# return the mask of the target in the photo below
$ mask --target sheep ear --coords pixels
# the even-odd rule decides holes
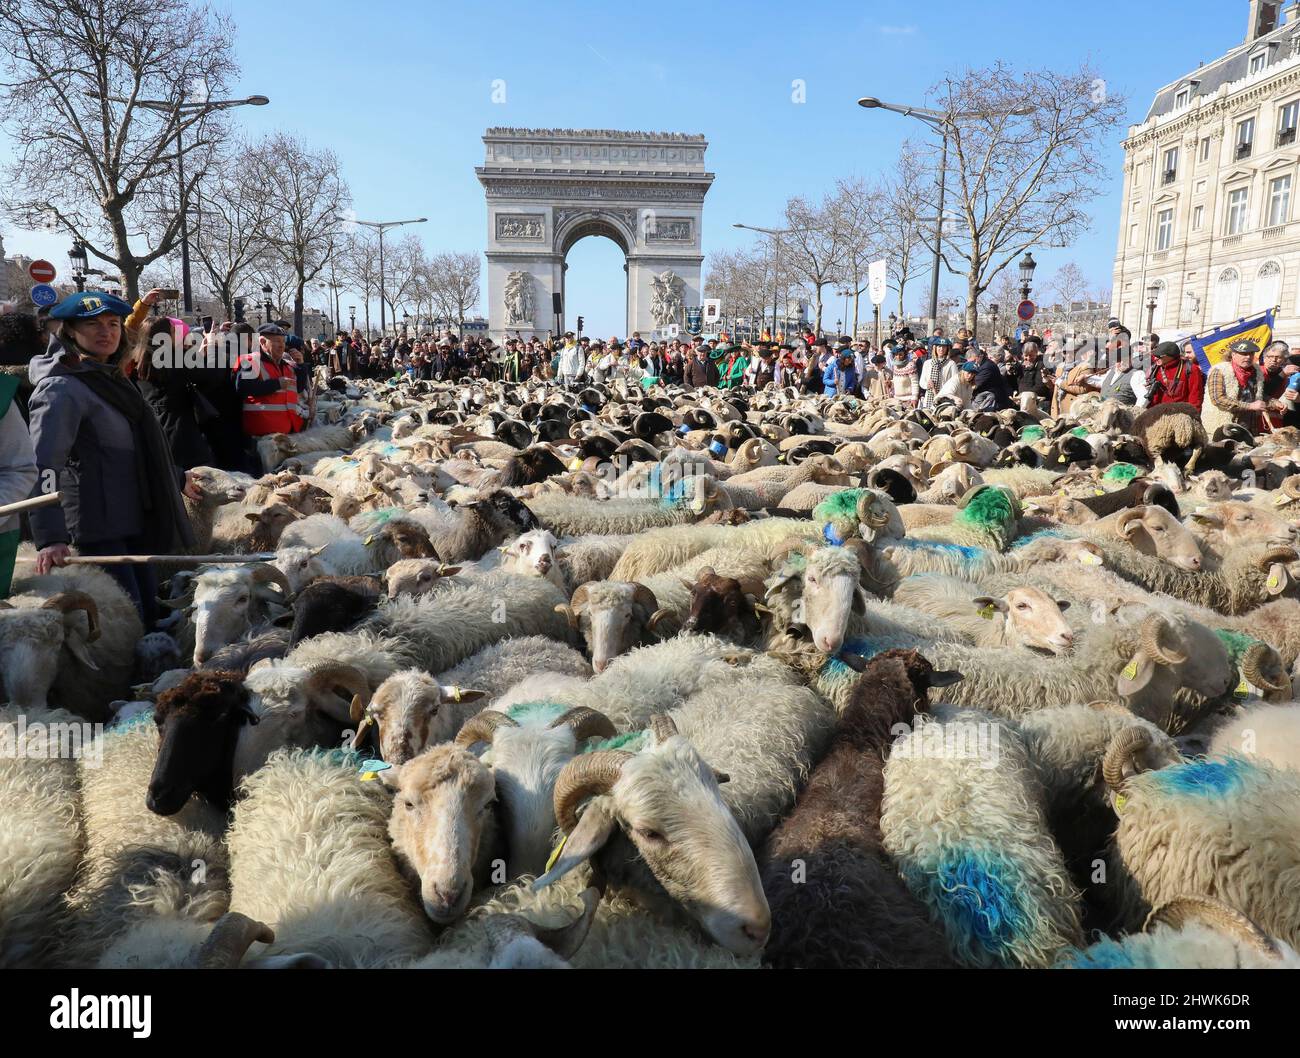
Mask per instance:
[[[381,769],[377,774],[379,779],[387,786],[391,788],[396,789],[400,783],[401,773],[404,765],[392,764],[387,768]]]
[[[1004,598],[995,598],[987,596],[973,598],[972,602],[978,610],[986,610],[990,609],[1005,613],[1008,608],[1007,604]]]
[[[349,710],[350,720],[354,723],[359,723],[363,718],[365,711],[365,704],[362,700],[361,696],[354,694],[351,700]]]
[[[1055,600],[1059,609],[1063,612],[1069,609],[1071,605],[1070,601],[1066,600]]]
[[[1216,513],[1204,510],[1198,510],[1191,513],[1190,517],[1195,521],[1202,524],[1216,528],[1222,528],[1224,523],[1222,518]]]
[[[1286,566],[1281,563],[1274,563],[1270,567],[1268,576],[1265,583],[1265,590],[1269,596],[1280,596],[1287,588],[1289,583],[1289,576]]]
[[[853,600],[851,608],[853,613],[860,615],[865,615],[868,597],[865,589],[859,586],[854,592]]]
[[[550,869],[533,883],[532,890],[536,892],[558,880],[589,859],[604,847],[615,829],[615,819],[600,804],[593,802],[587,806],[573,831],[566,838],[559,855]]]
[[[1138,653],[1120,673],[1116,684],[1119,695],[1123,698],[1131,697],[1139,692],[1149,684],[1155,672],[1155,662],[1144,653]]]
[[[952,685],[957,683],[964,679],[964,674],[955,670],[934,670],[930,675],[928,683],[932,687],[943,687]]]
[[[487,696],[488,692],[481,690],[465,688],[454,686],[440,685],[440,695],[443,702],[474,702]]]
[[[66,635],[64,645],[80,664],[93,671],[98,671],[99,667],[90,656],[85,642],[80,633],[74,630],[70,629]]]

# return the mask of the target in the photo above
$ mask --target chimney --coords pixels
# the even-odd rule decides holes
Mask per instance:
[[[1279,24],[1279,10],[1281,6],[1281,0],[1250,0],[1250,10],[1246,43],[1253,41],[1277,28]]]

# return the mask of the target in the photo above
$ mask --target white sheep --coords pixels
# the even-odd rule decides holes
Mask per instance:
[[[1258,758],[1281,768],[1287,768],[1300,772],[1300,706],[1293,703],[1255,704],[1239,712],[1215,731],[1210,747],[1210,755],[1225,756],[1229,753],[1237,753],[1250,758]]]
[[[1067,653],[1073,645],[1074,633],[1062,613],[1070,606],[1069,601],[1056,600],[1038,588],[1027,586],[1012,587],[996,597],[981,593],[979,585],[934,573],[905,578],[894,593],[894,601],[937,617],[978,647],[1029,647],[1061,654]]]

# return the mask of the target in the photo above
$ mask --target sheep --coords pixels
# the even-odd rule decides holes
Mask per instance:
[[[390,763],[402,763],[429,745],[451,740],[476,709],[470,706],[482,699],[492,700],[533,673],[554,673],[567,676],[589,677],[592,669],[579,652],[544,636],[526,636],[489,645],[435,678],[416,669],[396,673],[380,684],[362,716],[352,715],[352,721],[374,725],[382,759]],[[366,732],[358,728],[357,745]]]
[[[1221,757],[1234,752],[1249,758],[1257,758],[1268,762],[1277,767],[1300,771],[1300,706],[1291,703],[1281,704],[1254,704],[1234,716],[1214,732],[1209,751],[1212,756]]]
[[[502,489],[486,495],[482,500],[458,506],[456,521],[441,532],[432,535],[430,539],[435,555],[444,562],[451,564],[480,559],[484,554],[510,537],[539,528],[538,520],[530,509]]]
[[[1142,505],[1127,509],[1085,525],[1079,531],[1081,536],[1102,546],[1108,553],[1121,552],[1128,548],[1141,554],[1158,558],[1178,569],[1194,572],[1201,571],[1203,564],[1203,553],[1195,536],[1162,506]]]
[[[558,604],[555,612],[564,616],[570,629],[584,642],[591,656],[594,672],[601,673],[612,659],[653,636],[651,620],[660,613],[659,601],[653,590],[644,585],[614,581],[590,582],[578,587],[569,601]]]
[[[1300,909],[1293,897],[1300,880],[1300,845],[1295,838],[1295,820],[1300,817],[1300,772],[1236,754],[1187,762],[1145,772],[1135,772],[1135,756],[1146,748],[1147,733],[1137,730],[1111,744],[1102,766],[1118,818],[1109,857],[1124,919],[1136,925],[1152,908],[1183,894],[1218,899],[1240,910],[1268,932],[1294,946],[1300,942]]]
[[[1201,540],[1202,548],[1220,556],[1231,547],[1256,542],[1280,546],[1292,545],[1295,541],[1296,527],[1276,514],[1251,503],[1229,500],[1198,507],[1189,514],[1185,525]]]
[[[905,884],[930,910],[931,916],[943,929],[956,960],[966,966],[1047,967],[1067,948],[1082,943],[1078,892],[1070,878],[1062,853],[1051,836],[1042,806],[1043,794],[1018,734],[977,711],[960,711],[944,722],[919,716],[913,729],[894,743],[884,769],[883,809],[880,818],[884,847],[895,859]]]
[[[255,554],[274,551],[285,532],[292,524],[303,519],[303,513],[279,501],[266,505],[254,507],[244,504],[228,504],[217,509],[213,526],[210,546],[221,554]]]
[[[153,632],[145,634],[135,645],[134,654],[133,684],[150,683],[165,671],[179,667],[181,663],[181,651],[178,643],[172,635],[164,632]]]
[[[917,496],[917,504],[939,504],[954,505],[969,489],[985,482],[981,472],[964,462],[955,462],[946,465],[935,464],[930,467],[929,486]]]
[[[122,698],[129,685],[135,662],[134,649],[144,631],[136,606],[113,578],[95,566],[82,564],[56,569],[47,574],[15,577],[8,601],[0,601],[0,675],[8,701],[31,708],[58,706],[93,720],[107,720],[107,703]]]
[[[913,529],[908,526],[908,537],[917,540],[986,548],[998,551],[1006,551],[1018,533],[1018,522],[1022,512],[1020,503],[1010,491],[984,484],[972,487],[958,500],[956,512],[949,525],[933,525]]]
[[[844,709],[827,753],[813,771],[792,812],[767,838],[762,865],[763,885],[772,913],[772,931],[763,960],[779,968],[873,968],[907,966],[945,967],[953,964],[942,936],[927,919],[925,910],[903,885],[883,852],[879,818],[883,786],[884,755],[896,724],[909,724],[916,713],[927,710],[927,688],[948,684],[957,674],[937,672],[916,652],[891,651],[874,658],[854,688],[851,703]],[[846,801],[843,791],[854,791]]]
[[[391,966],[426,955],[433,946],[427,922],[395,863],[387,838],[391,802],[381,782],[358,782],[354,755],[296,750],[278,752],[243,782],[227,838],[230,853],[231,909],[273,928],[275,942],[255,953],[257,958],[309,953],[337,968],[370,968]]]
[[[406,558],[430,558],[437,557],[427,532],[423,527],[404,519],[395,519],[378,526],[364,538],[333,515],[313,515],[290,527],[280,542],[284,548],[304,547],[315,550],[324,574],[350,576],[379,574],[399,560]]]
[[[448,579],[462,572],[462,566],[450,566],[436,559],[421,558],[417,559],[403,559],[390,565],[384,573],[386,592],[390,599],[403,595],[420,596],[446,588],[451,584]]]
[[[832,544],[840,544],[851,538],[858,537],[869,542],[880,542],[886,539],[901,539],[905,534],[905,526],[899,509],[884,492],[873,489],[851,489],[840,491],[816,505],[812,511],[812,518],[824,540]]]
[[[188,495],[183,496],[194,539],[191,551],[195,554],[210,553],[215,518],[218,509],[228,504],[239,503],[246,496],[248,485],[236,480],[226,472],[210,467],[195,467],[190,471],[191,481],[199,490],[200,498],[196,500]]]
[[[345,632],[377,608],[380,594],[378,584],[367,578],[347,578],[339,580],[325,579],[315,581],[305,587],[294,600],[292,608],[293,618],[289,641],[291,647],[302,640],[326,632]]]
[[[1048,494],[1053,492],[1059,487],[1056,483],[1060,475],[1056,470],[1041,469],[1020,466],[1016,467],[984,469],[981,473],[985,484],[1008,487],[1019,500],[1023,501],[1028,497]]]
[[[736,507],[755,509],[781,505],[784,496],[805,483],[847,486],[850,478],[832,457],[813,456],[796,466],[778,464],[763,466],[728,477],[723,487]],[[742,444],[741,448],[758,443],[756,438]]]
[[[788,518],[767,518],[736,526],[710,525],[691,525],[654,529],[637,535],[621,556],[610,573],[609,580],[638,581],[646,577],[669,570],[714,547],[729,546],[751,549],[769,557],[792,536],[814,537],[817,531],[812,521]]]
[[[192,620],[193,664],[200,667],[217,651],[247,635],[262,630],[273,618],[287,612],[276,606],[287,604],[290,592],[289,581],[274,565],[258,563],[242,565],[206,567],[192,583],[193,593],[188,609]],[[182,642],[189,638],[190,630],[186,628]]]
[[[139,965],[127,954],[116,962],[106,953],[110,943],[126,944],[137,930],[161,930],[165,936],[196,923],[213,923],[228,909],[227,856],[220,837],[225,829],[225,811],[192,796],[180,811],[165,818],[146,809],[145,799],[158,751],[159,735],[150,717],[145,714],[126,726],[105,730],[78,763],[85,851],[76,879],[66,898],[70,914],[63,935],[57,939],[59,964],[82,967],[95,964],[103,955],[111,965]]]
[[[1026,586],[1012,588],[997,598],[982,594],[976,585],[953,578],[927,574],[908,578],[901,582],[893,596],[894,601],[938,617],[977,647],[1030,647],[1060,655],[1068,652],[1073,645],[1075,635],[1061,612],[1069,607],[1069,601],[1056,599],[1037,588]]]
[[[0,968],[37,968],[51,963],[53,943],[59,929],[63,896],[71,888],[81,857],[80,794],[76,760],[67,750],[83,751],[85,744],[72,745],[73,731],[83,731],[81,718],[65,710],[36,710],[6,705],[0,708],[0,817],[5,821],[0,833]]]
[[[1085,949],[1064,951],[1056,968],[1073,969],[1181,969],[1300,969],[1300,956],[1293,947],[1269,935],[1244,914],[1214,899],[1184,895],[1159,906],[1148,917],[1142,933],[1130,934],[1118,939],[1104,938]]]
[[[603,580],[611,577],[615,566],[627,548],[637,538],[631,534],[591,534],[578,537],[562,537],[558,542],[555,556],[568,594],[580,584],[593,580]]]
[[[1022,572],[1047,563],[1060,563],[1092,570],[1103,564],[1102,548],[1087,541],[1065,539],[1048,534],[1017,540],[1010,551],[1003,553],[983,548],[904,539],[885,543],[872,559],[868,574],[875,588],[886,594],[890,593],[903,578],[921,573],[936,573],[968,578],[976,578],[995,573]]]
[[[693,522],[706,513],[716,498],[717,484],[712,479],[694,478],[685,480],[683,498],[595,500],[558,494],[544,494],[530,500],[528,506],[541,524],[559,537],[591,534],[637,534],[649,529]]]
[[[295,434],[272,434],[261,437],[257,443],[257,450],[265,472],[275,471],[290,457],[319,452],[350,449],[365,435],[365,431],[359,422],[348,426],[341,425],[314,426]]]
[[[533,884],[541,889],[595,857],[597,870],[615,890],[629,889],[645,900],[669,903],[690,915],[711,939],[739,956],[751,956],[761,950],[770,932],[770,914],[750,845],[722,792],[717,772],[666,717],[632,741],[620,740],[620,748],[597,748],[569,760],[555,782],[554,813],[567,838],[552,868]]]

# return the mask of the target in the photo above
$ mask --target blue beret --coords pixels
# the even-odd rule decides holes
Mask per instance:
[[[49,313],[50,319],[61,320],[86,319],[108,313],[123,317],[130,315],[132,308],[126,301],[114,295],[102,292],[87,291],[70,295],[55,306]]]

